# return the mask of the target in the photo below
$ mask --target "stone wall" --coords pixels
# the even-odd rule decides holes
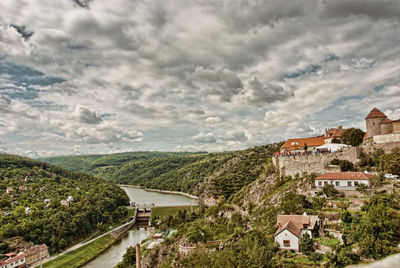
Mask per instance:
[[[376,143],[380,144],[383,143],[396,142],[400,142],[400,134],[388,134],[384,135],[378,135],[373,137],[373,141]]]
[[[358,164],[362,152],[369,153],[373,152],[379,149],[383,149],[386,153],[390,153],[393,148],[400,147],[400,142],[394,142],[390,143],[386,143],[369,145],[364,145],[359,147],[345,148],[342,152],[312,155],[291,156],[273,157],[273,162],[275,166],[279,171],[281,176],[294,176],[297,174],[301,175],[304,173],[318,173],[333,172],[338,171],[334,167],[330,166],[330,162],[334,159],[347,160],[354,164]]]

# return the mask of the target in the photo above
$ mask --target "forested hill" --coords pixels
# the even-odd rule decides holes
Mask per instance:
[[[129,199],[124,191],[115,184],[83,173],[69,171],[49,164],[18,156],[5,154],[0,156],[0,254],[15,249],[8,246],[15,245],[14,241],[21,237],[25,242],[37,244],[45,243],[52,252],[61,250],[89,236],[97,230],[103,231],[111,223],[117,224],[124,220],[125,206],[129,204]],[[69,195],[73,198],[70,202],[61,205],[61,201],[66,200]]]
[[[150,188],[187,192],[198,196],[204,193],[218,196],[223,195],[227,198],[235,192],[256,179],[270,167],[271,156],[276,149],[274,145],[265,145],[240,151],[219,153],[174,153],[140,152],[95,156],[72,156],[45,158],[41,160],[69,169],[84,171],[97,176],[123,184],[139,185]]]

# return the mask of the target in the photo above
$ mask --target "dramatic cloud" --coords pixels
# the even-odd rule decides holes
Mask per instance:
[[[399,97],[400,77],[400,3],[396,0],[375,1],[371,0],[268,0],[264,1],[234,0],[164,1],[144,1],[116,0],[111,2],[84,0],[55,1],[49,0],[2,0],[0,6],[0,138],[3,142],[1,150],[30,156],[118,152],[137,150],[197,150],[218,151],[239,149],[293,137],[320,135],[326,127],[345,126],[365,127],[363,119],[370,109],[376,106],[393,118],[400,117]]]

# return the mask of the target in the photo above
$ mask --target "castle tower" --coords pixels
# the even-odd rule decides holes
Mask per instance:
[[[381,135],[389,134],[393,133],[393,129],[392,122],[389,118],[386,118],[381,121]]]
[[[373,137],[373,136],[382,134],[381,133],[381,124],[382,120],[386,118],[386,115],[376,108],[373,108],[370,113],[369,113],[365,119],[366,123],[367,134],[367,138]]]

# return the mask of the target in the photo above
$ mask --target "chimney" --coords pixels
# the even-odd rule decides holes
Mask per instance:
[[[138,242],[136,245],[136,268],[141,268],[140,253],[140,245]]]
[[[278,229],[280,229],[282,227],[280,222],[279,224],[278,222]]]

